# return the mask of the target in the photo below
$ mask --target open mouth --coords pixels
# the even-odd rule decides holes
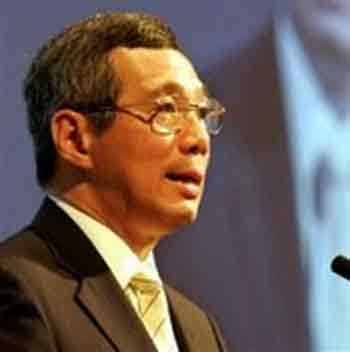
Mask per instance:
[[[201,174],[199,172],[195,171],[187,171],[185,172],[167,172],[166,177],[170,180],[176,182],[181,182],[187,184],[187,183],[191,183],[196,185],[200,185],[202,178]]]

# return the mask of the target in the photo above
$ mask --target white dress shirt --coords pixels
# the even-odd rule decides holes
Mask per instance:
[[[315,352],[350,352],[350,287],[347,281],[333,274],[330,269],[331,260],[339,254],[350,256],[350,112],[346,112],[349,116],[340,119],[321,87],[290,19],[286,17],[278,17],[276,24],[276,44],[284,95],[291,155],[296,193],[296,207],[300,241],[302,245],[305,269],[309,280],[310,323]],[[331,176],[330,185],[324,195],[324,216],[321,220],[315,215],[314,202],[315,196],[314,177],[320,158],[326,160]]]
[[[101,223],[64,201],[50,194],[49,198],[57,204],[80,228],[96,249],[104,261],[123,290],[125,292],[132,277],[138,273],[143,273],[147,276],[163,286],[156,264],[153,252],[148,255],[144,261],[141,261],[120,236]],[[177,346],[175,335],[171,326],[171,334],[174,341],[173,344]],[[167,313],[170,317],[169,307],[167,303]]]

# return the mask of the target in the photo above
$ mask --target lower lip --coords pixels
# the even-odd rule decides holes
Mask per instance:
[[[200,186],[197,184],[190,182],[185,182],[179,181],[167,180],[170,182],[174,185],[178,187],[180,191],[181,195],[187,199],[194,199],[198,197],[200,193]]]

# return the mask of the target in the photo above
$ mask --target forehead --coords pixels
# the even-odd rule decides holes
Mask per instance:
[[[162,94],[170,94],[175,93],[192,98],[200,97],[206,94],[205,88],[189,60],[179,51],[171,49],[159,49],[137,48],[133,49],[123,48],[118,48],[112,53],[111,60],[118,77],[121,82],[121,93],[119,97],[119,101],[127,98],[126,95],[130,98],[140,99],[144,97],[155,96]]]

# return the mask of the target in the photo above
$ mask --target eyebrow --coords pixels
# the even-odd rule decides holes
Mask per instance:
[[[184,96],[185,96],[185,92],[182,86],[174,82],[167,82],[158,87],[150,93],[150,97],[155,97],[160,95],[161,94],[165,93],[170,95],[175,93],[179,93]],[[203,85],[195,91],[197,92],[198,90],[198,94],[203,96],[207,98],[209,98],[210,95],[207,86]]]

